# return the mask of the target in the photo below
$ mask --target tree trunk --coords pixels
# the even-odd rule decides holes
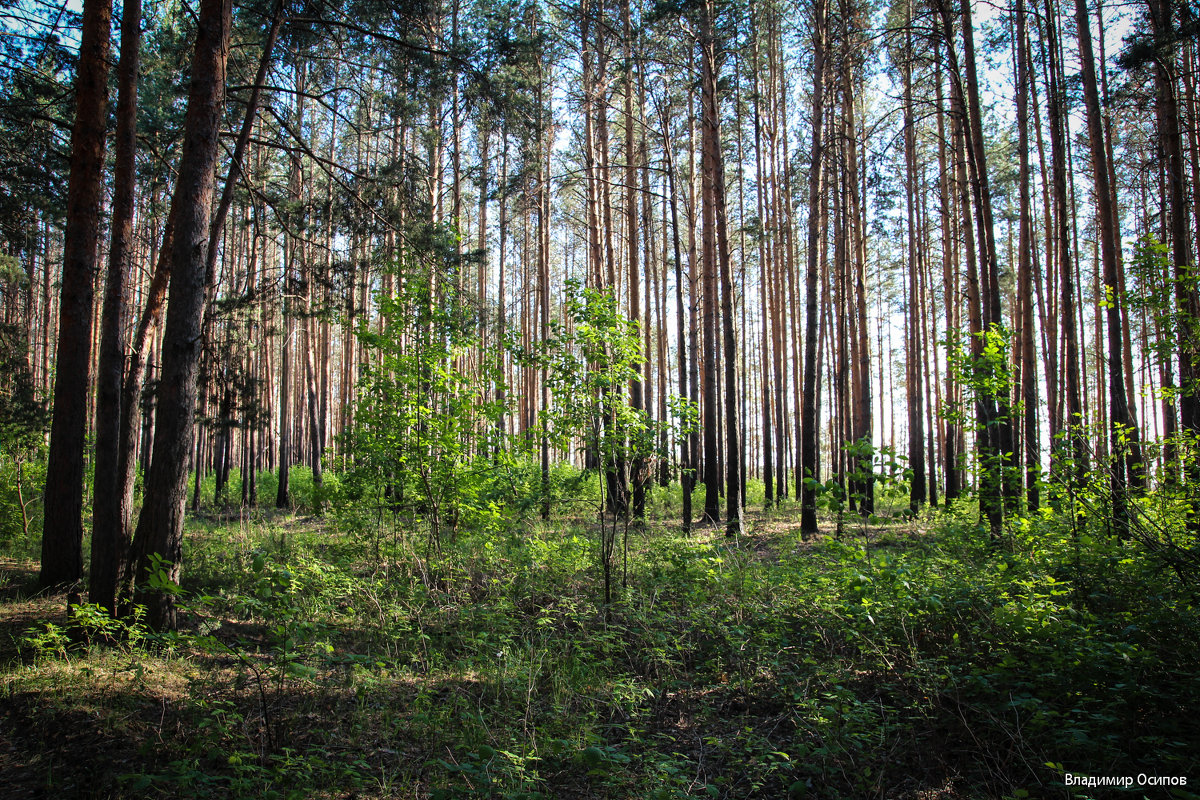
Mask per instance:
[[[1062,477],[1069,489],[1080,486],[1086,466],[1083,426],[1083,407],[1080,386],[1079,342],[1075,298],[1074,264],[1071,253],[1070,219],[1067,189],[1064,97],[1064,91],[1059,78],[1058,43],[1053,21],[1055,17],[1051,0],[1046,1],[1046,12],[1049,58],[1047,68],[1049,72],[1047,104],[1051,137],[1051,191],[1057,214],[1055,237],[1059,283],[1059,317],[1062,325],[1065,407],[1061,422],[1067,441],[1063,453],[1068,463]]]
[[[128,524],[130,510],[120,481],[122,396],[126,349],[124,334],[133,233],[136,179],[135,171],[138,68],[141,33],[141,0],[126,0],[122,8],[120,61],[118,68],[117,126],[114,141],[115,158],[110,246],[106,290],[101,323],[100,357],[97,372],[93,522],[89,600],[114,614],[117,609],[117,593],[130,542]]]
[[[1174,78],[1174,38],[1173,5],[1166,0],[1147,0],[1157,52],[1155,60],[1156,110],[1160,143],[1164,155],[1169,206],[1169,231],[1171,243],[1176,311],[1181,317],[1178,333],[1179,349],[1179,398],[1178,421],[1179,433],[1191,438],[1193,444],[1200,435],[1200,394],[1196,388],[1200,375],[1200,354],[1196,345],[1197,321],[1200,317],[1200,299],[1192,267],[1188,235],[1184,159]],[[1185,458],[1185,474],[1194,494],[1200,484],[1200,462],[1193,455]],[[1188,528],[1193,531],[1200,530],[1200,511],[1193,502],[1188,509]],[[1185,446],[1179,450],[1181,454],[1189,452]]]
[[[921,255],[916,224],[916,194],[918,190],[916,170],[916,137],[912,90],[912,35],[910,6],[905,48],[906,60],[904,68],[904,129],[906,176],[906,202],[908,258],[908,278],[905,321],[906,341],[906,386],[907,392],[909,465],[912,475],[910,482],[909,503],[910,512],[915,515],[928,499],[926,478],[923,375],[921,354],[920,311],[918,277]]]
[[[671,138],[669,118],[664,108],[659,108],[659,115],[663,138],[663,152],[666,163],[667,193],[670,203],[670,219],[676,289],[676,324],[678,332],[678,371],[679,393],[682,400],[694,402],[695,386],[689,379],[689,365],[695,358],[689,358],[689,328],[685,316],[683,287],[685,278],[682,267],[678,201],[673,143]],[[680,435],[680,477],[682,500],[682,523],[685,534],[690,534],[692,525],[692,495],[695,484],[694,449],[695,432]]]
[[[824,123],[825,53],[827,30],[827,8],[824,0],[812,0],[813,89],[812,94],[812,133],[808,193],[808,211],[803,393],[801,429],[801,461],[797,479],[801,486],[801,531],[805,538],[817,533],[816,492],[810,481],[818,481],[817,458],[819,410],[817,403],[818,299],[818,275],[820,260],[822,175],[824,156],[823,127]]]
[[[636,327],[643,325],[641,308],[637,211],[636,139],[634,133],[633,97],[635,88],[632,49],[633,35],[629,0],[621,0],[625,63],[624,120],[625,154],[625,199],[628,278],[629,317]],[[639,519],[645,516],[645,461],[640,456],[635,458],[631,466],[633,515]],[[630,407],[636,411],[644,410],[643,385],[639,370],[630,381]],[[648,360],[649,352],[642,354]],[[645,268],[650,269],[651,265],[647,263]]]
[[[714,198],[718,160],[714,151],[716,147],[710,126],[716,124],[710,106],[715,109],[716,76],[712,74],[710,21],[705,21],[706,31],[702,38],[701,91],[701,186],[703,306],[703,428],[704,452],[703,464],[705,491],[703,522],[715,524],[719,521],[720,507],[719,417],[717,382],[717,329],[720,307],[718,272],[716,204]]]
[[[191,447],[205,295],[206,257],[219,133],[224,107],[224,93],[231,24],[230,0],[203,0],[199,12],[183,145],[175,193],[177,210],[169,307],[164,333],[163,364],[152,470],[147,479],[145,499],[133,545],[138,559],[137,578],[147,577],[160,558],[168,579],[177,583],[181,574],[182,540],[189,451]],[[148,607],[148,622],[157,629],[172,629],[177,625],[173,595],[142,586],[137,599]]]
[[[1030,189],[1031,174],[1029,156],[1028,88],[1031,78],[1027,55],[1026,10],[1024,0],[1018,0],[1016,10],[1016,98],[1019,162],[1019,223],[1017,277],[1017,339],[1020,374],[1020,400],[1022,411],[1025,465],[1025,495],[1028,512],[1036,512],[1040,504],[1040,485],[1041,476],[1038,417],[1038,404],[1033,305],[1033,228]]]
[[[715,6],[709,3],[706,7],[707,28],[703,79],[706,89],[702,93],[704,100],[704,131],[705,149],[709,160],[712,183],[708,197],[713,205],[711,217],[715,222],[715,272],[719,273],[722,328],[725,414],[723,420],[726,443],[725,458],[727,536],[738,536],[742,531],[742,459],[738,405],[736,337],[734,323],[733,286],[727,230],[725,177],[720,132],[720,106],[718,97],[719,47],[715,35]],[[716,339],[711,345],[716,348]]]
[[[1129,453],[1124,441],[1138,441],[1138,431],[1132,424],[1125,383],[1123,336],[1121,318],[1121,308],[1124,302],[1124,288],[1119,279],[1120,243],[1117,232],[1117,218],[1106,142],[1092,45],[1089,14],[1085,0],[1075,0],[1076,20],[1081,61],[1085,104],[1094,178],[1105,293],[1103,304],[1106,310],[1109,384],[1111,466],[1110,485],[1113,523],[1119,536],[1124,536],[1128,530],[1128,513],[1126,497]]]
[[[111,10],[111,0],[85,0],[76,83],[75,120],[71,137],[66,224],[64,236],[52,423],[46,475],[40,580],[42,587],[58,587],[72,585],[82,577],[82,515],[88,376],[91,357],[94,277],[97,270],[97,255],[102,198]]]

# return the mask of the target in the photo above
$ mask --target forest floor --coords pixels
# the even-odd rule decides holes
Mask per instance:
[[[735,541],[705,527],[685,536],[665,518],[630,531],[627,557],[618,540],[614,601],[605,607],[595,526],[578,519],[528,520],[498,533],[464,535],[431,553],[427,540],[368,513],[192,519],[188,527],[180,634],[153,636],[138,623],[112,623],[85,606],[68,612],[66,595],[34,595],[35,564],[0,559],[0,784],[4,798],[140,797],[871,798],[1100,797],[1064,786],[1065,774],[1186,776],[1200,786],[1200,683],[1192,645],[1199,640],[1195,610],[1163,588],[1151,598],[1134,574],[1018,531],[1002,549],[983,541],[968,513],[849,526],[838,537],[831,523],[811,542],[800,537],[794,512],[751,513],[746,535]]]

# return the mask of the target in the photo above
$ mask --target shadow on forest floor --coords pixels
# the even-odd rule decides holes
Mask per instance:
[[[684,538],[670,522],[657,520],[632,530],[628,587],[611,607],[601,608],[594,522],[579,516],[448,544],[437,557],[423,550],[423,534],[361,536],[308,516],[191,520],[188,561],[208,596],[189,614],[181,637],[89,644],[68,630],[65,595],[32,595],[34,565],[0,561],[0,779],[4,798],[223,797],[765,798],[949,800],[1014,796],[1070,796],[1043,765],[1058,758],[1062,726],[1099,738],[1117,731],[1149,741],[1196,699],[1175,686],[1183,666],[1162,666],[1170,681],[1124,706],[1074,688],[1130,681],[1122,643],[1101,628],[1065,628],[1046,640],[1033,625],[1071,615],[1065,594],[1041,572],[1023,573],[1029,609],[1008,588],[1020,564],[950,537],[925,519],[848,523],[839,538],[828,519],[810,541],[786,512],[748,513],[746,536],[729,541],[720,525],[701,526]],[[1196,737],[1176,732],[1181,747]]]

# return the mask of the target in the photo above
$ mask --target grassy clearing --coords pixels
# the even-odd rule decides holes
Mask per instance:
[[[803,542],[788,511],[752,519],[751,534],[736,542],[705,529],[688,539],[664,521],[630,532],[628,558],[619,558],[620,601],[602,609],[595,536],[583,518],[520,524],[495,535],[467,534],[431,553],[425,536],[353,507],[321,519],[290,516],[193,520],[189,529],[183,599],[188,630],[168,637],[150,635],[135,622],[113,629],[84,609],[67,618],[65,597],[29,597],[31,564],[1,561],[0,769],[10,797],[238,797],[953,798],[1093,795],[1063,789],[1063,773],[1184,775],[1200,786],[1200,686],[1194,648],[1200,637],[1194,585],[1127,545],[1072,534],[1047,519],[1013,532],[1008,547],[989,548],[966,515],[947,514]]]

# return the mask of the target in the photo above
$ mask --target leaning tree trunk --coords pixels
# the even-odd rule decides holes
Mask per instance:
[[[146,482],[146,494],[135,537],[138,579],[144,579],[159,561],[170,580],[177,582],[181,573],[182,540],[188,461],[192,440],[206,280],[206,259],[218,141],[224,105],[225,83],[231,24],[231,0],[203,0],[200,7],[182,152],[175,192],[176,218],[173,238],[169,306],[164,333],[162,378],[159,391],[152,468]],[[147,606],[149,624],[158,629],[173,629],[176,624],[174,597],[168,592],[141,586],[136,598]]]

